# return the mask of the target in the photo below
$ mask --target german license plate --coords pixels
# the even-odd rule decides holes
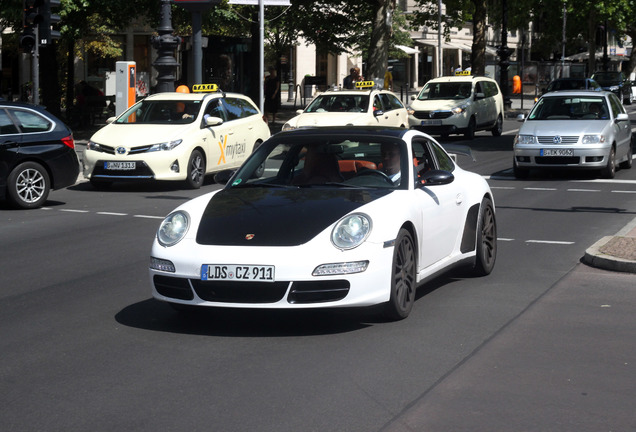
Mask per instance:
[[[201,272],[201,280],[206,281],[222,280],[225,281],[246,281],[275,282],[275,267],[264,265],[213,265],[202,265]]]
[[[540,156],[574,156],[574,152],[573,149],[541,149],[540,154]]]
[[[135,170],[136,168],[136,162],[125,162],[112,161],[108,162],[104,162],[104,169],[107,170]]]
[[[422,120],[421,123],[422,126],[438,126],[442,125],[442,121],[440,120]]]

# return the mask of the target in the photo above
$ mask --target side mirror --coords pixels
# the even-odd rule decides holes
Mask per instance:
[[[106,120],[106,124],[110,124],[114,122],[115,121],[117,117],[113,116],[114,117],[110,117]]]
[[[420,178],[420,184],[423,186],[428,186],[445,185],[454,182],[454,176],[451,172],[442,170],[431,170],[424,173]]]
[[[518,114],[516,118],[518,122],[524,122],[525,120],[525,114]]]
[[[616,122],[621,121],[629,121],[629,117],[628,114],[624,113],[619,113],[616,118],[615,120]]]
[[[377,117],[384,115],[384,111],[380,109],[376,110],[373,113],[374,116]]]
[[[230,179],[233,175],[235,171],[233,170],[224,170],[219,172],[214,175],[214,179],[215,183],[224,185],[227,184]]]
[[[481,92],[477,93],[475,93],[475,100],[481,99],[485,98],[485,93]]]
[[[204,122],[206,127],[215,126],[219,125],[223,123],[223,119],[219,117],[209,116],[209,115],[204,117]]]
[[[304,111],[302,109],[298,109],[297,111],[296,109],[296,115],[299,115],[303,113]]]
[[[416,95],[411,95],[410,99],[412,100],[416,100]]]

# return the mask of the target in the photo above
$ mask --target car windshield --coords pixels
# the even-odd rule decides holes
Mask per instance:
[[[338,112],[366,112],[369,105],[369,95],[367,94],[354,95],[350,94],[330,94],[319,96],[309,105],[305,111],[307,113]]]
[[[401,172],[408,172],[406,147],[403,141],[397,138],[364,136],[363,140],[354,136],[343,137],[335,135],[306,135],[304,136],[291,136],[275,137],[261,145],[232,178],[227,187],[238,187],[331,188],[335,187],[364,188],[407,188],[407,182],[401,181]]]
[[[465,99],[471,96],[472,84],[469,82],[438,82],[436,83],[427,83],[418,96],[418,100],[450,99]]]
[[[143,100],[118,117],[115,123],[122,124],[185,124],[192,123],[198,116],[202,101],[196,100]]]
[[[606,86],[614,84],[620,82],[620,72],[601,72],[595,74],[592,78],[596,81],[602,86]]]
[[[604,97],[573,96],[560,96],[558,97],[544,97],[539,100],[529,115],[528,120],[585,120],[608,119],[608,108]]]

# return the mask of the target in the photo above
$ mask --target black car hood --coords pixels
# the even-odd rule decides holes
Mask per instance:
[[[281,189],[262,187],[252,188],[233,188],[220,191],[211,198],[202,216],[196,239],[197,243],[205,245],[246,246],[292,246],[305,243],[346,214],[376,199],[389,194],[391,190],[358,189],[308,188]]]

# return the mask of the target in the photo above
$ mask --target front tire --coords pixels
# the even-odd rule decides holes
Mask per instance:
[[[484,276],[491,273],[495,265],[497,249],[497,234],[496,219],[494,209],[492,202],[489,198],[485,197],[482,201],[480,208],[480,212],[478,222],[475,265],[473,269],[474,276]]]
[[[471,117],[469,121],[469,123],[464,133],[464,137],[469,140],[470,140],[474,139],[476,124],[475,119]]]
[[[186,180],[187,186],[191,189],[199,189],[203,184],[205,176],[206,168],[206,164],[202,154],[199,150],[194,150],[190,156],[187,167],[187,175]]]
[[[416,274],[415,249],[413,239],[410,233],[405,229],[401,229],[396,239],[392,263],[390,294],[390,299],[385,305],[385,313],[386,317],[392,320],[400,320],[405,318],[410,314],[415,300],[416,290],[416,285],[415,272]]]
[[[493,136],[498,137],[502,135],[503,129],[503,119],[501,115],[499,115],[497,119],[497,121],[491,132]]]
[[[627,157],[627,159],[619,164],[619,165],[621,169],[629,169],[631,168],[633,163],[632,159],[633,155],[632,148],[632,144],[630,140],[629,147]]]
[[[612,179],[615,177],[616,168],[615,153],[615,149],[612,147],[609,154],[607,163],[606,167],[602,170],[601,174],[603,178]]]
[[[24,162],[16,167],[11,173],[7,179],[8,195],[10,202],[16,207],[24,209],[31,209],[41,207],[48,197],[50,190],[50,179],[47,171],[43,166],[35,162]]]

